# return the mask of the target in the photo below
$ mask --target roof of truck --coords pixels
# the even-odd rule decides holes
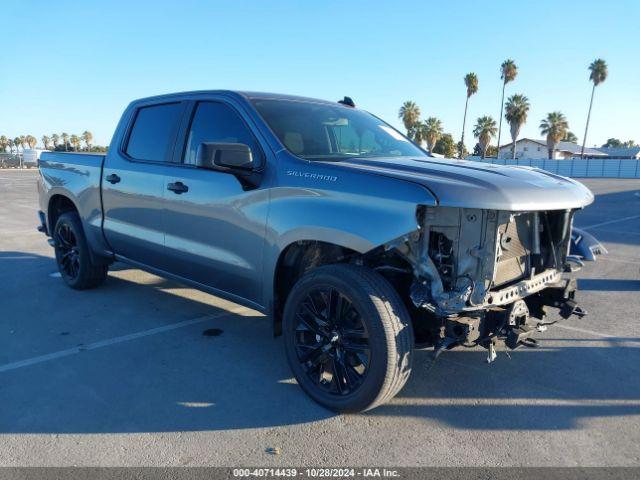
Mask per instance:
[[[308,97],[274,93],[262,92],[256,92],[229,90],[221,90],[204,90],[177,92],[153,96],[137,99],[133,102],[139,102],[166,99],[174,97],[196,96],[206,94],[222,94],[240,96],[249,100],[256,99],[292,100],[297,101],[310,101],[316,103],[326,103],[335,105],[336,101],[330,101]]]

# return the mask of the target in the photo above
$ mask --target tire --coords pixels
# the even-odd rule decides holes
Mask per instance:
[[[53,234],[55,254],[59,272],[67,285],[74,289],[80,290],[93,288],[103,283],[107,277],[108,265],[96,265],[92,261],[89,249],[79,216],[75,211],[61,214],[55,225]]]
[[[363,412],[374,408],[388,401],[400,391],[410,376],[414,338],[411,321],[406,308],[395,290],[384,277],[368,268],[346,264],[337,264],[317,268],[305,275],[295,284],[286,301],[283,319],[283,331],[287,358],[294,375],[302,389],[320,405],[337,412]]]

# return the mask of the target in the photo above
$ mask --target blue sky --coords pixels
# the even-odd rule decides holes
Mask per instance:
[[[489,1],[485,2],[463,1],[226,1],[69,1],[3,0],[0,60],[0,134],[14,137],[21,134],[81,133],[85,128],[93,131],[96,143],[107,145],[123,108],[134,98],[175,91],[223,88],[280,92],[330,99],[351,95],[359,106],[400,127],[397,112],[404,99],[417,101],[424,116],[437,116],[456,138],[460,136],[465,96],[463,76],[472,71],[479,76],[479,93],[470,99],[468,126],[483,114],[498,118],[501,83],[498,67],[505,58],[514,58],[520,70],[516,81],[507,85],[507,94],[523,93],[530,98],[531,111],[520,136],[539,138],[538,122],[550,111],[561,110],[568,118],[571,130],[582,140],[591,87],[587,67],[598,56],[609,64],[609,79],[597,88],[587,145],[602,144],[609,136],[640,141],[640,63],[638,28],[640,1]],[[475,143],[468,128],[466,137],[468,148]],[[510,136],[503,124],[503,138]]]

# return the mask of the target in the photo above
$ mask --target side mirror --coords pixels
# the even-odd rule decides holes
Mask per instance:
[[[248,145],[237,143],[224,143],[204,142],[199,145],[196,156],[196,166],[203,168],[241,174],[251,172],[254,168],[253,156],[250,148]]]

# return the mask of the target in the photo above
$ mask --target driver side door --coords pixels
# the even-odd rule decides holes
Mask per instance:
[[[206,142],[241,143],[250,146],[256,168],[265,169],[267,164],[263,148],[238,110],[221,99],[194,103],[185,134],[179,161],[167,170],[164,181],[165,211],[164,215],[166,267],[169,272],[233,297],[238,297],[259,305],[261,298],[262,264],[269,195],[264,181],[255,188],[246,189],[234,174],[196,167],[196,154],[200,144]]]

